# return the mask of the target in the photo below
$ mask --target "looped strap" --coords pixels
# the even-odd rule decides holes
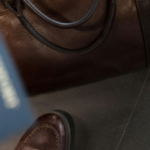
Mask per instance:
[[[68,49],[55,44],[45,38],[36,31],[34,29],[30,24],[23,14],[22,15],[21,9],[21,5],[20,0],[17,0],[17,10],[14,10],[9,2],[5,0],[3,0],[6,7],[16,15],[24,26],[36,39],[40,41],[47,46],[56,51],[65,53],[80,54],[86,53],[91,51],[97,48],[104,40],[107,36],[109,32],[113,22],[113,19],[115,15],[115,9],[116,5],[115,4],[115,0],[111,0],[110,5],[109,12],[105,27],[103,31],[96,40],[89,45],[82,48],[76,49]],[[25,2],[29,2],[29,0],[22,0]],[[75,26],[75,21],[74,24]]]

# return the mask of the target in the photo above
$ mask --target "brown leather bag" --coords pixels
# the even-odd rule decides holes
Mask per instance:
[[[27,88],[30,93],[36,93],[59,89],[65,87],[93,81],[143,68],[148,66],[149,56],[148,50],[150,46],[149,42],[150,38],[150,4],[149,0],[60,0],[1,0],[0,5],[0,26],[3,35],[18,66],[20,72]]]

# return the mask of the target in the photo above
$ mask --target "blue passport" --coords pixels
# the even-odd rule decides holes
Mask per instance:
[[[24,88],[22,84],[18,73],[11,56],[8,52],[7,47],[2,39],[2,37],[0,37],[0,140],[1,140],[7,137],[16,133],[27,126],[29,126],[33,121],[34,117],[28,101],[27,100],[27,96]]]

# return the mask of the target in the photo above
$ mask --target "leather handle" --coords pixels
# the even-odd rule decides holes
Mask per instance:
[[[95,12],[100,0],[93,0],[92,6],[91,7],[87,13],[84,17],[74,22],[71,22],[65,23],[54,20],[50,18],[43,13],[36,7],[34,7],[36,6],[32,4],[30,0],[22,0],[24,3],[26,5],[37,15],[42,19],[52,25],[56,27],[65,28],[72,28],[80,25],[86,22],[91,18],[94,13]]]
[[[29,32],[38,40],[47,46],[56,51],[64,53],[79,54],[83,54],[91,51],[95,49],[104,41],[108,34],[110,30],[113,23],[113,21],[115,14],[115,10],[116,6],[115,4],[115,0],[111,0],[110,3],[110,7],[108,16],[105,27],[103,31],[96,40],[89,45],[85,47],[77,49],[68,49],[55,44],[45,38],[36,31],[34,29],[30,24],[23,14],[22,13],[20,7],[20,0],[18,0],[17,9],[17,11],[14,9],[8,1],[5,1],[5,6],[11,11],[18,17],[20,21]]]

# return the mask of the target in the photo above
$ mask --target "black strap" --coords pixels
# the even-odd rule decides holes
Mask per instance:
[[[93,0],[92,6],[91,7],[86,15],[82,18],[74,22],[63,23],[52,19],[47,16],[43,13],[36,7],[32,4],[30,0],[22,0],[24,3],[26,5],[37,15],[42,19],[49,23],[50,24],[57,27],[64,28],[72,28],[80,25],[88,21],[93,15],[96,10],[97,7],[99,3],[99,0]]]
[[[147,59],[147,66],[149,66],[150,64],[150,0],[135,0],[137,7],[140,20],[141,25],[143,32],[144,39],[146,51]]]
[[[28,31],[37,39],[47,46],[56,51],[65,53],[80,54],[86,53],[91,51],[97,48],[104,40],[108,34],[110,30],[111,26],[113,22],[113,19],[115,15],[115,0],[111,0],[110,9],[109,8],[109,13],[105,28],[104,29],[102,33],[97,39],[97,40],[92,43],[89,45],[85,47],[78,49],[68,49],[57,45],[49,41],[42,36],[34,30],[32,26],[31,26],[27,20],[21,12],[20,7],[20,0],[18,0],[18,4],[17,11],[15,11],[9,3],[10,2],[4,2],[6,7],[16,15]]]

